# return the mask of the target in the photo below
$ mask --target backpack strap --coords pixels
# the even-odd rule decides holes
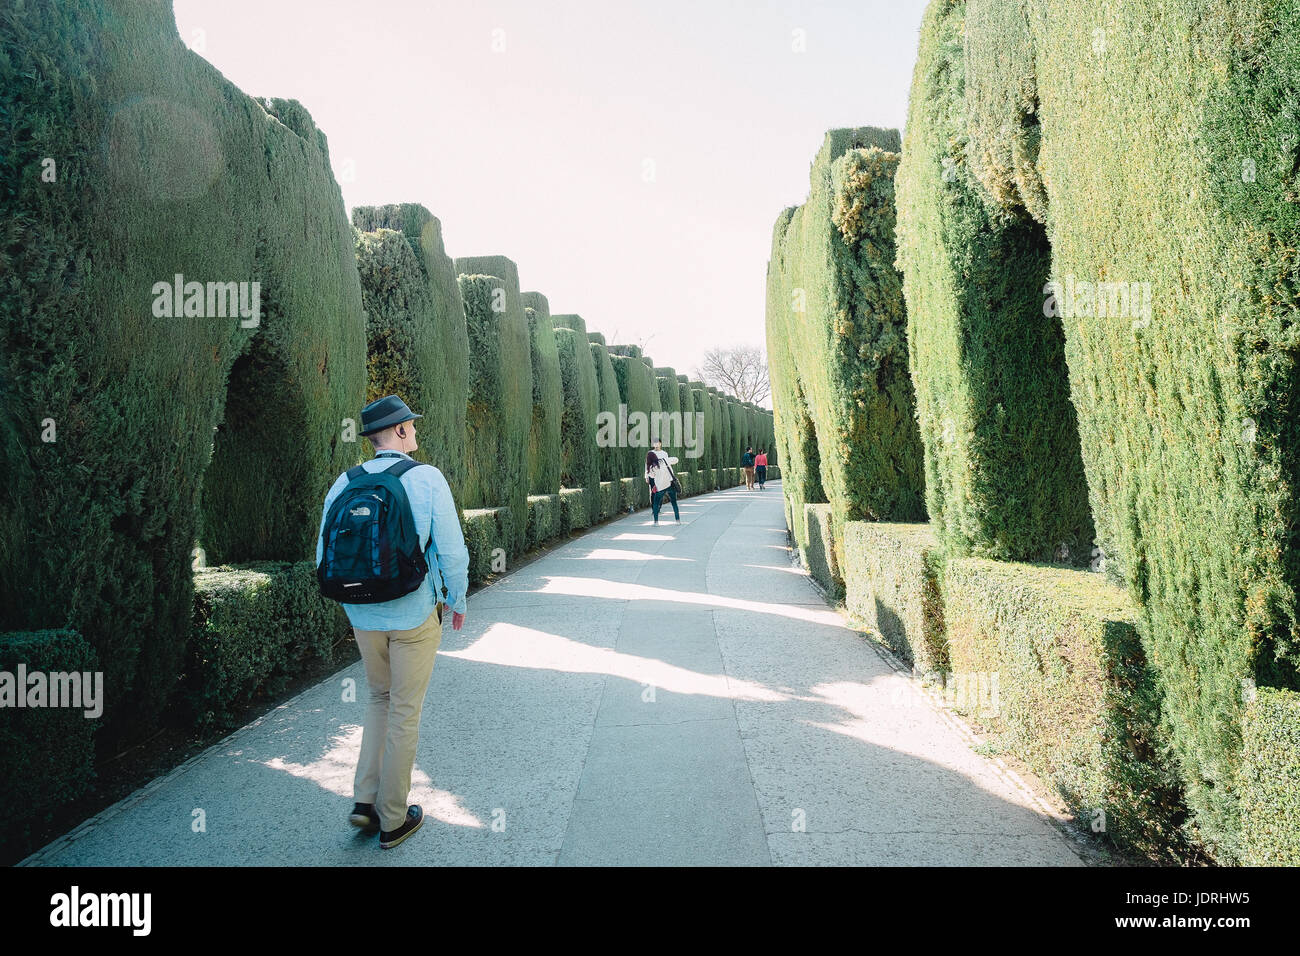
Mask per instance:
[[[362,475],[365,474],[365,470],[362,465],[357,465],[347,470],[345,474],[349,483],[355,480]]]
[[[386,470],[387,473],[399,478],[408,471],[425,463],[411,459],[400,459]]]

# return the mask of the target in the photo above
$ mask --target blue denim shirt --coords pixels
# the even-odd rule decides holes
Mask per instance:
[[[408,497],[430,571],[418,589],[392,601],[370,604],[341,604],[352,626],[361,630],[383,631],[412,629],[423,623],[435,609],[436,602],[445,591],[445,602],[453,612],[465,614],[469,559],[451,490],[441,471],[434,466],[425,465],[408,471],[399,478]],[[325,498],[316,552],[316,562],[319,567],[323,552],[324,521],[333,501],[348,483],[346,472],[336,480]],[[361,465],[369,472],[377,472],[391,466],[397,459],[411,456],[387,449]]]

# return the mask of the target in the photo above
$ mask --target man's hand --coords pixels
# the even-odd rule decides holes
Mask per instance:
[[[453,612],[452,619],[452,626],[454,631],[460,631],[465,621],[465,614],[461,613]]]

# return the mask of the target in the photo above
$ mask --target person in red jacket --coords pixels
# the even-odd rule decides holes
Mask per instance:
[[[755,462],[756,478],[759,490],[764,490],[767,468],[767,457],[765,449],[761,449],[755,457]]]

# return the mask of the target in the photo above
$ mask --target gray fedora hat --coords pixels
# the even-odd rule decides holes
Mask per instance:
[[[368,404],[362,409],[362,436],[368,436],[398,424],[423,417],[419,414],[413,413],[403,400],[395,395],[387,395]]]

